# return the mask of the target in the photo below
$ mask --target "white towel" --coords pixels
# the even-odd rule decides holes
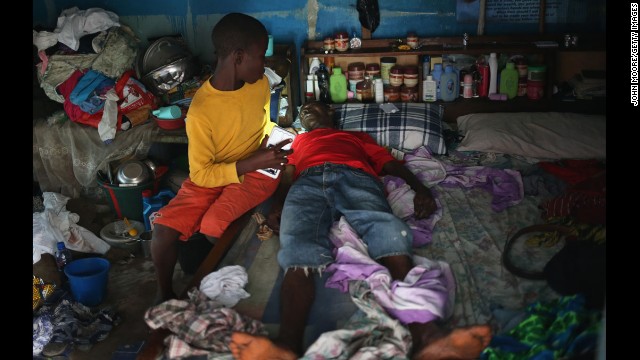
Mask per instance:
[[[244,268],[238,265],[224,267],[217,271],[209,274],[202,279],[199,290],[203,293],[210,299],[218,302],[224,306],[230,308],[236,305],[242,299],[248,298],[251,295],[243,289],[248,281],[248,276]]]

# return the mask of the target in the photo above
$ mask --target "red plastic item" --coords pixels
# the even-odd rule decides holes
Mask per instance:
[[[161,129],[170,130],[174,130],[179,129],[185,127],[186,110],[182,108],[182,116],[176,119],[161,119],[152,114],[152,116],[158,125]]]

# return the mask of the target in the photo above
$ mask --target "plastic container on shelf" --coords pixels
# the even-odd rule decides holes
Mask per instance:
[[[370,63],[365,66],[365,75],[368,75],[373,79],[381,78],[380,71],[380,65],[377,63]]]
[[[417,102],[418,100],[418,88],[416,87],[408,87],[403,85],[401,88],[400,93],[400,97],[402,102]]]
[[[527,97],[531,100],[539,100],[544,97],[544,82],[540,81],[530,80],[528,80],[527,85]]]
[[[473,75],[471,74],[467,74],[464,76],[463,89],[463,98],[472,98],[473,96]]]
[[[431,75],[436,84],[436,100],[441,100],[440,83],[441,76],[442,76],[444,72],[443,71],[442,63],[436,63],[435,65],[434,63],[434,68]]]
[[[356,99],[364,103],[369,103],[374,102],[374,87],[370,77],[366,76],[364,80],[357,83],[356,88]]]
[[[423,73],[422,72],[423,79],[421,80],[427,80],[427,76],[430,75],[430,63],[431,57],[428,55],[424,55],[422,59],[422,67]]]
[[[416,33],[412,32],[409,32],[407,35],[406,40],[406,44],[410,46],[413,50],[414,49],[418,48],[419,44],[419,39]]]
[[[546,66],[529,66],[528,69],[528,78],[526,79],[533,81],[542,81],[544,82],[546,78]]]
[[[479,97],[487,97],[489,93],[490,74],[490,70],[488,65],[485,61],[477,63],[477,70],[478,78],[477,93]]]
[[[346,76],[342,73],[342,69],[339,67],[333,67],[333,73],[330,77],[330,91],[331,99],[333,103],[344,103],[347,98],[347,92],[348,90]]]
[[[380,103],[379,104],[384,102],[384,90],[382,80],[379,78],[375,78],[374,81],[374,95],[376,103]]]
[[[365,71],[365,66],[363,62],[352,62],[354,63],[349,63],[347,67],[348,72],[349,80],[353,80],[358,82],[363,80],[364,79]]]
[[[319,69],[315,72],[318,80],[318,86],[320,91],[319,98],[320,101],[326,104],[331,104],[330,85],[330,80],[328,71],[324,64],[320,64]]]
[[[335,38],[334,43],[336,51],[342,52],[347,51],[349,48],[349,37],[347,32],[340,32],[335,35]]]
[[[327,51],[333,51],[335,48],[335,41],[333,37],[325,37],[323,41],[323,49]]]
[[[532,100],[538,100],[544,97],[544,92],[546,76],[546,66],[529,66],[528,69],[527,92],[527,97]]]
[[[403,85],[404,79],[404,71],[403,67],[399,66],[393,66],[389,71],[389,85],[398,87]]]
[[[419,82],[418,67],[416,66],[406,66],[405,68],[404,66],[403,82],[404,86],[409,87],[415,87],[417,86]]]
[[[310,62],[309,69],[309,74],[315,74],[317,70],[318,70],[321,63],[319,57],[313,57]]]
[[[517,96],[518,92],[518,81],[519,75],[517,71],[513,62],[508,62],[505,68],[501,71],[500,80],[500,85],[499,89],[500,93],[507,95],[508,99],[512,99]]]
[[[446,65],[445,71],[440,80],[441,98],[443,101],[450,102],[456,99],[457,95],[457,88],[456,84],[458,81],[458,77],[454,70],[452,65]]]
[[[435,102],[437,99],[437,87],[436,83],[433,79],[432,75],[427,75],[427,79],[423,81],[423,101],[426,102]]]
[[[385,102],[396,102],[400,100],[400,89],[401,88],[388,85],[383,85],[384,99]]]
[[[490,77],[489,88],[488,95],[498,93],[498,70],[497,53],[490,53],[489,62],[489,67]]]
[[[390,69],[395,65],[397,61],[396,57],[382,57],[380,60],[380,71],[381,77],[383,81],[383,85],[390,85]]]

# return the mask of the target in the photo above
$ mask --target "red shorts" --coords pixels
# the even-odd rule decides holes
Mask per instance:
[[[152,224],[160,224],[181,232],[179,239],[185,241],[198,231],[212,237],[219,238],[230,224],[245,213],[260,204],[273,194],[279,183],[279,179],[274,179],[257,172],[252,172],[244,175],[244,182],[219,187],[211,188],[200,187],[187,178],[174,198],[165,206],[159,210]]]

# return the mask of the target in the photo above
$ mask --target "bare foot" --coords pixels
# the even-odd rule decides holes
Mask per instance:
[[[468,327],[455,329],[449,333],[444,333],[435,339],[429,341],[415,353],[412,360],[466,360],[477,359],[481,353],[489,344],[492,336],[490,327],[486,325],[477,325]]]
[[[237,332],[233,332],[229,346],[232,354],[236,360],[294,360],[298,358],[292,351],[279,347],[266,337],[260,336],[256,336],[245,333]]]

